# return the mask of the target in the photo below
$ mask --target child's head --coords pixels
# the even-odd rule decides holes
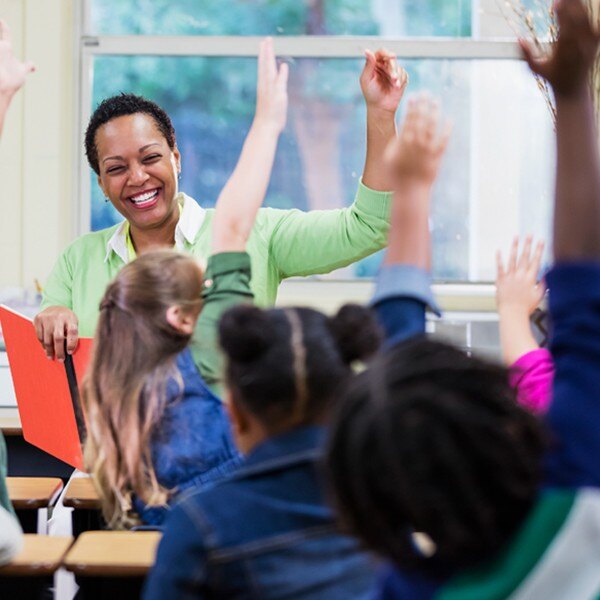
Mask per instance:
[[[495,554],[516,530],[532,505],[540,482],[544,437],[541,424],[530,414],[517,405],[504,369],[466,355],[455,347],[422,338],[397,346],[375,360],[373,365],[350,383],[335,415],[328,452],[328,467],[343,522],[373,549],[403,568],[426,572],[448,573],[468,567]]]
[[[159,503],[165,501],[166,493],[157,482],[151,459],[150,442],[153,431],[164,409],[165,387],[169,379],[178,378],[174,359],[188,343],[201,307],[202,274],[198,264],[191,258],[169,250],[149,252],[124,267],[107,289],[101,303],[91,365],[82,385],[82,398],[89,428],[85,452],[87,466],[96,478],[102,495],[105,516],[112,526],[127,525],[132,491],[147,503]]]
[[[220,341],[226,357],[226,382],[228,387],[234,429],[238,444],[243,451],[247,451],[261,439],[303,425],[318,423],[323,420],[338,388],[350,376],[352,362],[368,358],[377,350],[381,338],[378,326],[368,309],[353,305],[346,305],[332,318],[309,308],[294,308],[263,310],[250,306],[240,306],[232,309],[223,316],[219,327]]]

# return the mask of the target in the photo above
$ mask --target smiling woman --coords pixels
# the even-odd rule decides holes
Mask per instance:
[[[74,352],[79,335],[92,336],[98,317],[98,307],[106,286],[126,263],[150,249],[161,247],[174,247],[200,258],[207,258],[210,249],[213,209],[205,209],[192,198],[177,190],[181,160],[172,123],[168,115],[154,102],[132,94],[122,94],[104,100],[92,115],[86,134],[86,154],[103,193],[125,220],[112,227],[91,233],[76,240],[63,252],[46,283],[41,311],[35,319],[37,334],[49,358],[64,360],[65,353]],[[350,264],[384,247],[387,234],[391,185],[381,159],[384,149],[395,134],[395,114],[407,83],[406,72],[397,66],[395,56],[382,52],[368,54],[359,82],[367,108],[367,149],[363,174],[354,203],[349,208],[305,212],[294,210],[260,209],[247,247],[252,267],[252,289],[256,305],[267,306],[274,304],[279,283],[286,277],[325,273]],[[281,106],[271,106],[273,98],[263,98],[262,104],[281,113],[281,128],[286,123],[287,93]],[[258,112],[254,119],[265,120]]]
[[[98,176],[98,183],[106,197],[129,224],[129,239],[136,252],[141,253],[146,249],[159,244],[168,245],[172,242],[179,217],[177,197],[177,178],[181,168],[179,152],[176,145],[174,132],[168,116],[154,104],[140,97],[128,93],[105,100],[99,107],[91,121],[86,134],[86,152],[90,164]]]

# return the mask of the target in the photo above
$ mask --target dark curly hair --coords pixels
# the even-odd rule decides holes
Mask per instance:
[[[103,100],[98,106],[91,117],[85,135],[85,150],[89,165],[99,175],[98,154],[96,144],[96,134],[99,128],[114,119],[123,116],[141,113],[149,115],[154,121],[159,130],[165,138],[172,151],[176,142],[175,131],[170,118],[164,110],[155,103],[143,97],[132,94],[122,93]]]
[[[541,466],[546,437],[541,422],[517,404],[505,369],[465,354],[458,349],[444,343],[418,338],[392,348],[373,362],[372,366],[349,383],[334,415],[326,460],[334,496],[344,524],[371,548],[406,570],[442,576],[471,567],[496,554],[521,524],[534,502],[541,480]]]

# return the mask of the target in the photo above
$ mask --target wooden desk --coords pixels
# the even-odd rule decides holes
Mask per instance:
[[[32,510],[51,506],[62,490],[63,486],[62,480],[57,478],[41,477],[8,477],[6,481],[10,499],[14,506],[15,510]]]
[[[0,577],[15,576],[37,577],[51,575],[60,567],[62,560],[74,539],[70,537],[58,537],[33,534],[25,534],[23,550],[7,565],[0,567]]]
[[[77,509],[90,510],[99,510],[101,506],[99,497],[91,477],[78,477],[71,479],[67,485],[63,498],[63,502],[65,506]]]
[[[0,429],[4,435],[8,437],[13,436],[22,436],[22,431],[21,422],[17,407],[2,407],[0,410]]]
[[[79,577],[143,577],[154,563],[157,547],[162,534],[154,531],[127,532],[115,531],[90,531],[81,534],[63,561],[66,568]]]

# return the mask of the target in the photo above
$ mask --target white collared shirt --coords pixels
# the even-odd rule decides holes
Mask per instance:
[[[183,193],[178,193],[177,199],[181,207],[181,214],[175,230],[175,246],[178,250],[185,251],[185,242],[192,245],[205,219],[206,211],[192,198]],[[113,252],[119,256],[125,264],[129,262],[129,256],[126,239],[126,227],[127,221],[123,221],[108,241],[104,260],[105,264],[109,259],[111,252]]]

